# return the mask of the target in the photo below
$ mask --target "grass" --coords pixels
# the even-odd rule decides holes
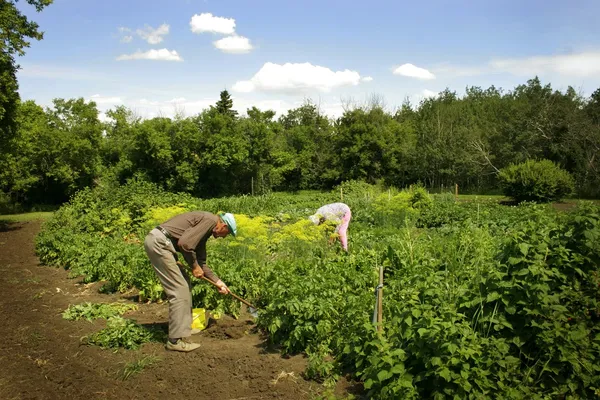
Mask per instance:
[[[162,360],[158,357],[152,355],[150,356],[146,356],[138,360],[133,362],[127,363],[121,372],[119,377],[123,380],[126,380],[142,371],[147,367],[152,365]]]
[[[467,201],[471,202],[476,201],[483,201],[487,202],[490,201],[497,202],[504,201],[508,201],[511,199],[503,195],[475,195],[459,194],[458,199],[460,201]],[[564,204],[575,204],[580,201],[591,201],[595,204],[600,205],[600,199],[592,200],[576,198],[567,198],[553,203]]]
[[[0,221],[9,222],[23,222],[35,220],[44,220],[49,218],[54,212],[30,212],[32,213],[14,214],[4,215],[0,215]]]
[[[493,201],[497,202],[502,201],[509,200],[509,198],[503,195],[467,195],[459,194],[458,199],[460,201]]]

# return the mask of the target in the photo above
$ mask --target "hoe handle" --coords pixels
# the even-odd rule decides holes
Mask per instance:
[[[229,294],[235,298],[249,307],[254,308],[252,309],[257,309],[257,308],[242,298],[234,294],[230,291],[230,293]],[[202,279],[210,283],[214,286],[220,289],[218,285],[216,283],[204,276],[202,276]],[[178,261],[177,262],[177,263],[180,268],[184,267],[182,263]]]
[[[231,292],[229,294],[235,298],[249,307],[256,309],[257,308],[242,298],[238,296]],[[210,283],[214,286],[218,288],[220,287],[216,284],[216,283],[204,276],[202,276],[202,279],[205,280]]]

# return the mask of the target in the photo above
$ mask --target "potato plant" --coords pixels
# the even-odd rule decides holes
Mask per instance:
[[[42,262],[63,267],[88,281],[105,281],[105,290],[137,291],[144,302],[165,299],[162,290],[141,245],[148,230],[162,219],[182,210],[228,211],[238,215],[238,238],[209,239],[208,263],[233,291],[260,307],[257,325],[283,353],[306,353],[310,361],[305,376],[330,386],[344,373],[363,383],[367,397],[377,399],[470,398],[594,398],[600,394],[600,214],[598,207],[583,202],[574,211],[558,213],[548,205],[523,204],[511,207],[487,202],[456,203],[450,198],[432,198],[421,188],[383,191],[371,186],[346,185],[345,200],[354,210],[349,230],[349,254],[342,251],[339,244],[327,245],[333,226],[314,226],[305,220],[322,204],[339,200],[339,189],[326,193],[307,192],[296,195],[275,194],[202,200],[186,195],[169,194],[140,183],[132,183],[108,193],[101,189],[82,191],[56,213],[37,238],[37,250]],[[199,280],[192,279],[193,305],[238,316],[241,304]],[[371,321],[375,304],[374,292],[381,264],[385,270],[383,331],[378,333]]]

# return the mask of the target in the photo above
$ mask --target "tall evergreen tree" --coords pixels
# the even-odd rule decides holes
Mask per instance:
[[[235,110],[233,110],[233,101],[228,91],[223,89],[220,94],[220,98],[214,107],[219,114],[226,115],[236,119],[238,112]]]

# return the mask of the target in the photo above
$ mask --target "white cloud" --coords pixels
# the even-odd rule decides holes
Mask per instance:
[[[500,58],[492,59],[486,63],[479,65],[464,66],[449,64],[442,64],[434,70],[440,74],[444,74],[452,76],[475,76],[479,75],[504,73],[516,76],[531,77],[535,75],[546,76],[550,75],[576,78],[595,77],[600,77],[600,51],[587,51],[578,53],[540,56],[536,56],[520,58]]]
[[[518,59],[518,58],[501,59],[491,60],[488,65],[495,71],[507,72],[514,75],[527,76],[538,74],[557,73],[557,74],[577,77],[600,76],[600,52],[586,52],[576,54],[545,56],[538,56]]]
[[[171,100],[167,102],[171,103],[182,103],[186,101],[187,100],[183,97],[178,97],[180,98],[174,98]]]
[[[349,70],[339,71],[333,71],[328,68],[320,66],[316,66],[309,63],[288,63],[281,65],[268,62],[249,80],[236,82],[232,88],[234,91],[245,93],[256,91],[290,93],[300,93],[312,90],[317,90],[323,92],[329,92],[335,88],[345,86],[355,86],[359,84],[361,78],[358,72]]]
[[[93,101],[99,106],[113,105],[122,104],[123,102],[122,98],[120,97],[112,96],[114,97],[108,97],[102,96],[99,94],[94,94],[87,100],[89,101]]]
[[[417,109],[416,108],[420,103],[420,102],[429,98],[435,98],[438,96],[438,92],[433,91],[428,89],[424,89],[420,91],[407,96],[413,108]]]
[[[139,100],[139,104],[146,106],[157,106],[161,104],[160,102],[156,101],[151,101],[144,98]]]
[[[144,29],[137,29],[136,32],[141,38],[145,40],[150,44],[157,44],[163,41],[163,37],[169,33],[169,24],[161,24],[158,28],[154,29],[150,26],[146,25]]]
[[[149,50],[145,52],[138,51],[138,52],[131,54],[124,54],[117,57],[116,61],[131,60],[139,60],[143,59],[148,60],[171,61],[183,61],[179,54],[174,50],[163,49],[158,50],[154,49]]]
[[[131,29],[126,27],[119,27],[118,29],[120,33],[127,33],[131,32]]]
[[[423,91],[422,89],[421,95],[426,98],[435,97],[439,96],[437,92],[426,89],[424,89]]]
[[[241,36],[233,35],[235,36],[229,36],[213,42],[214,46],[218,49],[226,53],[239,54],[247,53],[251,51],[253,47],[248,38]]]
[[[365,82],[369,82],[373,81],[373,78],[371,76],[368,76],[361,78],[361,81]]]
[[[226,18],[213,16],[211,13],[203,13],[199,15],[196,14],[191,18],[190,23],[191,31],[195,33],[201,33],[205,32],[232,35],[235,33],[235,25],[236,27],[235,19],[231,18]]]
[[[344,114],[345,110],[345,106],[343,103],[339,102],[337,103],[326,103],[319,106],[320,111],[321,113],[333,118],[338,118],[342,116]]]
[[[424,80],[428,80],[435,79],[435,75],[426,69],[418,67],[410,63],[406,63],[396,68],[393,72],[393,74],[398,75]]]
[[[125,37],[121,38],[120,42],[125,43],[129,43],[133,40],[133,36],[129,35],[127,36],[123,36]]]

